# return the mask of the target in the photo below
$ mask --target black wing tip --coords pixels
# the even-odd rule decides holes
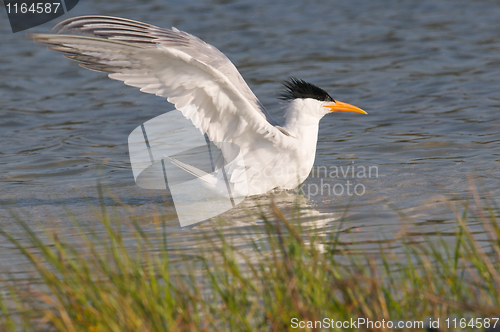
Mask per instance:
[[[301,79],[294,77],[290,77],[286,80],[282,82],[286,90],[280,94],[280,99],[285,100],[304,99],[308,98],[315,99],[321,101],[334,102],[334,99],[324,90],[316,86]]]
[[[73,28],[77,29],[86,24],[99,23],[110,23],[121,24],[130,26],[134,26],[144,28],[157,28],[159,27],[150,24],[126,18],[119,17],[115,16],[101,15],[83,15],[69,18],[62,21],[55,25],[51,30],[51,32],[61,33],[67,30],[71,30]]]

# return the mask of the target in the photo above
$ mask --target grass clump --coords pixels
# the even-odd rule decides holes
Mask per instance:
[[[100,228],[82,225],[71,217],[76,231],[71,236],[52,230],[36,231],[21,219],[16,220],[22,228],[21,237],[0,230],[0,234],[12,244],[18,254],[34,269],[27,278],[4,275],[0,278],[0,331],[7,331],[231,331],[278,331],[299,330],[292,322],[311,322],[304,330],[387,331],[414,331],[439,318],[442,331],[448,330],[443,323],[446,318],[484,318],[498,316],[500,296],[500,229],[494,208],[482,205],[478,198],[474,212],[466,203],[459,208],[450,202],[450,208],[456,211],[455,241],[445,241],[441,235],[426,238],[420,243],[409,242],[403,234],[397,241],[401,244],[394,249],[381,246],[378,254],[350,255],[339,245],[338,232],[326,233],[317,229],[303,229],[299,222],[290,221],[273,205],[274,218],[262,216],[265,231],[257,239],[249,234],[240,236],[250,249],[243,251],[222,233],[208,237],[197,254],[175,253],[169,248],[164,226],[154,232],[134,219],[125,227],[122,219],[110,215],[103,204],[100,214]],[[325,319],[336,321],[386,321],[384,326],[355,325],[338,329],[326,326]],[[479,241],[469,227],[471,223],[482,226],[488,237],[487,244]],[[397,321],[424,322],[411,328],[397,328]]]

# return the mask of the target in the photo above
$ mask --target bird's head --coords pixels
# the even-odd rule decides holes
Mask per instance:
[[[325,115],[331,112],[338,111],[350,112],[366,114],[368,113],[357,107],[334,99],[324,90],[312,84],[296,78],[292,77],[285,81],[283,83],[286,89],[280,96],[282,100],[288,100],[292,102],[300,103],[301,112],[307,112],[316,117],[322,118]]]

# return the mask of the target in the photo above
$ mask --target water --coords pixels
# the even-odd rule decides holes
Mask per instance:
[[[453,215],[437,195],[463,201],[469,196],[469,176],[481,185],[481,192],[497,197],[500,192],[500,47],[499,32],[500,3],[493,1],[354,1],[344,2],[322,1],[301,2],[279,1],[171,1],[142,1],[83,1],[65,17],[88,14],[116,15],[167,27],[173,26],[191,33],[216,46],[233,61],[260,100],[278,121],[282,122],[283,106],[277,98],[281,88],[280,82],[290,76],[296,76],[324,88],[335,98],[364,108],[370,115],[332,114],[321,121],[315,171],[303,186],[309,194],[304,203],[313,215],[303,220],[319,219],[326,228],[338,227],[338,220],[349,205],[341,239],[346,245],[364,243],[364,251],[383,240],[396,237],[402,226],[396,208],[411,218],[410,235],[417,237],[439,231],[453,236]],[[107,204],[116,206],[111,195],[133,207],[147,225],[153,210],[166,215],[168,231],[174,246],[196,250],[198,243],[193,233],[217,227],[213,221],[181,229],[176,221],[171,202],[162,192],[145,190],[135,186],[127,152],[127,136],[138,125],[173,108],[166,101],[109,79],[104,74],[88,71],[25,38],[24,33],[12,34],[4,13],[0,25],[0,204],[0,226],[8,229],[17,227],[7,208],[13,208],[29,222],[39,219],[44,225],[70,231],[72,227],[65,217],[67,208],[85,221],[93,216],[90,206],[98,203],[97,180],[105,184]],[[233,234],[261,225],[255,213],[270,200],[268,196],[248,199],[239,207],[224,214],[224,233]],[[347,167],[377,167],[371,177],[342,176]],[[273,198],[284,211],[292,211],[296,196],[283,195]],[[364,195],[347,195],[348,180],[351,185],[364,190]],[[50,22],[30,31],[47,32],[57,22]],[[336,185],[337,193],[327,192]],[[6,248],[2,260],[10,255]],[[338,196],[341,186],[346,191]]]

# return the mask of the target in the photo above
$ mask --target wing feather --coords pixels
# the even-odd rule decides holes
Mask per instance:
[[[272,125],[276,126],[278,124],[261,104],[245,82],[236,68],[228,58],[216,48],[208,44],[196,37],[192,35],[174,28],[171,30],[162,28],[149,24],[122,18],[103,16],[90,15],[71,18],[61,22],[52,29],[60,33],[64,32],[83,33],[98,37],[137,44],[146,47],[155,47],[158,43],[169,48],[175,48],[182,51],[201,62],[218,70],[239,90]]]
[[[125,19],[101,16],[84,16],[69,19],[60,23],[53,28],[59,32],[86,33],[92,36],[49,34],[34,34],[30,36],[37,42],[47,44],[50,49],[64,53],[67,58],[77,61],[85,68],[109,73],[110,78],[120,80],[128,85],[140,88],[143,92],[165,97],[214,142],[223,141],[235,143],[244,148],[250,149],[249,140],[254,144],[260,140],[277,148],[291,146],[293,139],[280,129],[277,124],[266,112],[232,63],[216,48],[187,33],[175,29],[169,30],[143,23]],[[187,111],[189,105],[195,105],[196,113]]]

